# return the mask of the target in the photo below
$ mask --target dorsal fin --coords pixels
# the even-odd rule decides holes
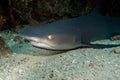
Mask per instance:
[[[97,0],[96,4],[94,8],[90,14],[88,15],[102,15],[101,12],[101,6],[103,6],[103,4],[104,0]]]

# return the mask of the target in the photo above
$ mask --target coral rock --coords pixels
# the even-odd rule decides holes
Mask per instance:
[[[3,38],[1,36],[0,38],[0,58],[6,56],[7,56],[13,52],[11,50],[5,42]]]

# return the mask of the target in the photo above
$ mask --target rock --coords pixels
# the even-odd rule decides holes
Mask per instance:
[[[94,6],[96,2],[95,0],[84,0],[86,1],[82,0],[38,0],[34,1],[30,4],[33,5],[33,4],[37,6],[35,7],[33,7],[33,11],[36,11],[34,12],[40,15],[47,16],[51,16],[53,13],[53,15],[64,16],[66,14],[72,16],[76,16],[88,14],[92,9]]]
[[[115,53],[113,54],[120,54],[120,48],[119,49],[115,49],[111,51]]]
[[[114,35],[116,36],[112,36],[111,39],[112,40],[120,40],[120,35]]]
[[[11,50],[5,42],[3,38],[0,36],[0,58],[6,56],[10,55],[12,52]]]

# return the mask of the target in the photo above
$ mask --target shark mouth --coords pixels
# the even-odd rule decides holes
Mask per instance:
[[[33,41],[30,41],[33,46],[44,48],[51,49],[55,49],[55,48],[46,43]]]
[[[41,41],[37,38],[36,37],[32,37],[24,36],[24,40],[25,39],[29,40],[32,45],[38,47],[50,49],[55,49],[54,46],[53,46],[48,43],[46,43],[41,40]]]

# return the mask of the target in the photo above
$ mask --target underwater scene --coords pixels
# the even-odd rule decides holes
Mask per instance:
[[[0,80],[120,80],[120,0],[0,0]]]

